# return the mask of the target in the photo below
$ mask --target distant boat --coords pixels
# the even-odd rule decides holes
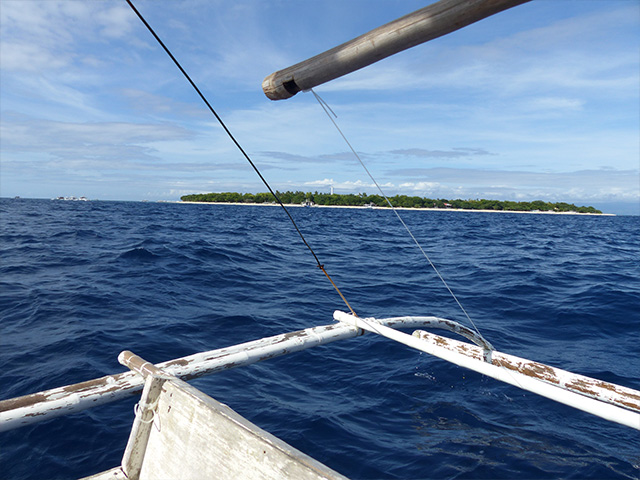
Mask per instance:
[[[72,196],[62,197],[64,196],[60,196],[53,199],[51,200],[55,200],[74,201],[88,201],[90,200],[86,197],[84,196],[78,197]]]

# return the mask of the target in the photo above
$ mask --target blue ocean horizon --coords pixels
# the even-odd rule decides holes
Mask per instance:
[[[118,352],[127,349],[154,363],[331,322],[334,309],[346,309],[280,208],[145,202],[74,202],[0,198],[1,400],[124,371],[117,361]],[[356,479],[532,478],[640,478],[640,439],[637,431],[572,409],[370,334],[194,380],[192,384],[269,432],[348,477]],[[399,212],[484,336],[500,351],[640,390],[640,333],[640,217],[404,211]],[[467,323],[462,312],[390,210],[297,208],[290,210],[310,245],[360,316],[435,315]],[[131,426],[136,397],[0,434],[0,478],[23,479],[77,478],[119,465]]]
[[[640,216],[640,199],[635,201],[628,202],[612,201],[596,201],[593,206],[605,213],[607,213],[622,216]]]

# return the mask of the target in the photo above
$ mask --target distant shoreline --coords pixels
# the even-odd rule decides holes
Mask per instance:
[[[586,213],[566,211],[559,212],[553,211],[527,211],[505,210],[458,209],[454,208],[425,208],[403,207],[393,207],[397,210],[416,211],[449,212],[508,213],[525,214],[538,214],[561,215],[598,216],[616,216],[615,214],[605,213]],[[381,207],[377,206],[371,207],[362,206],[330,205],[313,205],[309,207],[298,204],[284,204],[288,208],[336,208],[341,209],[380,210],[392,210],[388,207]],[[250,203],[228,202],[207,202],[185,201],[177,201],[174,203],[187,204],[224,205],[249,206],[262,206],[267,207],[280,206],[276,203]]]

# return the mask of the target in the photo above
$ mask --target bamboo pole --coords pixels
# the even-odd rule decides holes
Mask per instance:
[[[502,11],[527,2],[531,0],[442,0],[386,24],[345,43],[287,68],[273,73],[264,79],[262,86],[265,95],[272,100],[278,100],[290,98],[300,91],[309,89],[357,70],[390,56],[412,47],[447,34]]]
[[[123,352],[119,359],[137,370],[104,377],[16,398],[0,401],[0,432],[115,401],[140,392],[144,384],[143,375],[156,372],[156,367],[171,375],[186,380],[253,363],[324,344],[361,335],[368,329],[418,349],[534,392],[535,390],[522,385],[551,383],[541,388],[551,394],[539,393],[562,403],[568,403],[556,397],[560,386],[571,386],[575,392],[567,392],[571,398],[584,397],[577,403],[587,404],[594,414],[640,430],[640,397],[639,391],[578,375],[535,362],[492,351],[491,360],[487,362],[487,344],[454,322],[436,317],[397,317],[378,320],[374,323],[337,311],[333,317],[341,323],[310,328],[265,338],[233,346],[192,355],[154,365],[131,361],[129,353]],[[411,328],[424,327],[443,328],[463,335],[479,343],[480,347],[424,332],[414,332],[417,338],[390,328]],[[493,375],[485,369],[495,373],[497,368],[501,373]],[[621,406],[627,409],[620,417]],[[613,403],[608,405],[601,400]]]

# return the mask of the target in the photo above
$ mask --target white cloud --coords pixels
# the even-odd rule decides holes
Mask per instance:
[[[584,201],[603,200],[636,201],[640,199],[640,174],[638,170],[623,171],[612,169],[587,170],[557,173],[543,172],[442,168],[415,168],[411,169],[398,169],[388,174],[401,179],[410,178],[414,180],[399,183],[401,188],[407,188],[417,192],[422,191],[426,194],[430,192],[449,196],[453,194],[460,195],[464,198],[476,198],[480,197],[500,200],[514,198],[533,200],[538,199],[553,201]]]
[[[454,148],[450,150],[429,150],[418,148],[401,149],[389,151],[388,153],[396,155],[423,158],[441,158],[445,159],[460,158],[472,156],[476,156],[495,155],[483,149],[473,148],[462,148]]]
[[[130,33],[134,20],[128,8],[121,6],[111,6],[104,2],[48,1],[3,0],[0,10],[0,21],[2,25],[2,69],[8,71],[18,71],[39,72],[56,71],[67,67],[74,61],[82,61],[86,44],[99,43],[101,38],[122,38]]]
[[[338,182],[336,182],[332,179],[325,178],[325,179],[306,182],[305,181],[305,185],[312,186],[333,186]]]
[[[322,187],[320,186],[328,187],[333,186],[336,191],[350,192],[351,193],[356,192],[361,193],[363,189],[377,189],[375,184],[371,182],[360,180],[341,180],[335,181],[332,179],[325,179],[303,182],[302,185],[312,187]],[[394,188],[393,184],[389,182],[378,184],[383,188]]]
[[[77,167],[79,161],[93,162],[98,159],[113,164],[115,168],[122,168],[128,160],[154,159],[151,143],[190,138],[193,134],[177,126],[158,124],[106,123],[81,123],[46,121],[22,116],[12,116],[4,115],[1,127],[3,156],[3,165],[10,161],[13,153],[39,153],[66,163],[68,168]]]
[[[165,117],[182,118],[186,117],[203,118],[209,119],[210,115],[200,103],[189,103],[177,101],[167,96],[154,94],[137,88],[125,88],[120,90],[123,96],[129,100],[131,106],[137,111],[146,114],[156,114]]]
[[[319,88],[338,115],[338,123],[376,178],[395,193],[441,192],[443,196],[521,197],[526,195],[637,198],[639,145],[638,6],[625,2],[593,0],[557,3],[531,2],[493,19],[406,52]],[[136,17],[123,3],[65,0],[1,0],[2,148],[3,190],[10,172],[17,184],[57,182],[81,168],[84,182],[104,192],[104,180],[117,192],[162,192],[215,189],[255,191],[263,189],[243,158]],[[235,136],[274,185],[320,187],[332,185],[341,192],[370,190],[374,187],[311,95],[300,94],[287,102],[268,102],[259,88],[263,76],[363,32],[411,5],[391,2],[370,10],[358,2],[276,3],[251,1],[143,1],[138,5],[213,104]],[[601,165],[612,166],[611,172],[597,170]]]
[[[634,88],[638,83],[637,64],[637,51],[616,43],[618,28],[637,28],[638,20],[637,5],[591,14],[579,15],[555,21],[542,27],[525,29],[514,33],[504,33],[491,40],[479,40],[470,36],[468,43],[450,42],[446,37],[433,44],[427,43],[325,85],[323,91],[385,91],[392,95],[398,92],[419,92],[439,88],[480,92],[501,98],[552,90],[573,91],[577,89],[604,90],[615,96]],[[534,3],[516,7],[522,12],[535,8]]]
[[[534,98],[526,102],[526,106],[532,110],[582,110],[585,102],[584,100],[572,98],[552,97],[537,97],[539,98]]]
[[[116,5],[100,10],[94,14],[88,12],[90,17],[96,20],[100,34],[110,38],[123,38],[130,35],[134,26],[134,21],[137,25],[137,19],[134,19],[130,8],[122,5]]]
[[[423,182],[407,182],[399,184],[399,188],[403,190],[414,191],[426,192],[438,189],[442,186],[436,182],[427,182],[421,181]]]
[[[2,59],[2,69],[6,71],[13,71],[38,72],[50,69],[59,69],[67,66],[70,62],[70,57],[63,55],[58,55],[51,51],[43,45],[7,41],[0,44],[0,56]]]

